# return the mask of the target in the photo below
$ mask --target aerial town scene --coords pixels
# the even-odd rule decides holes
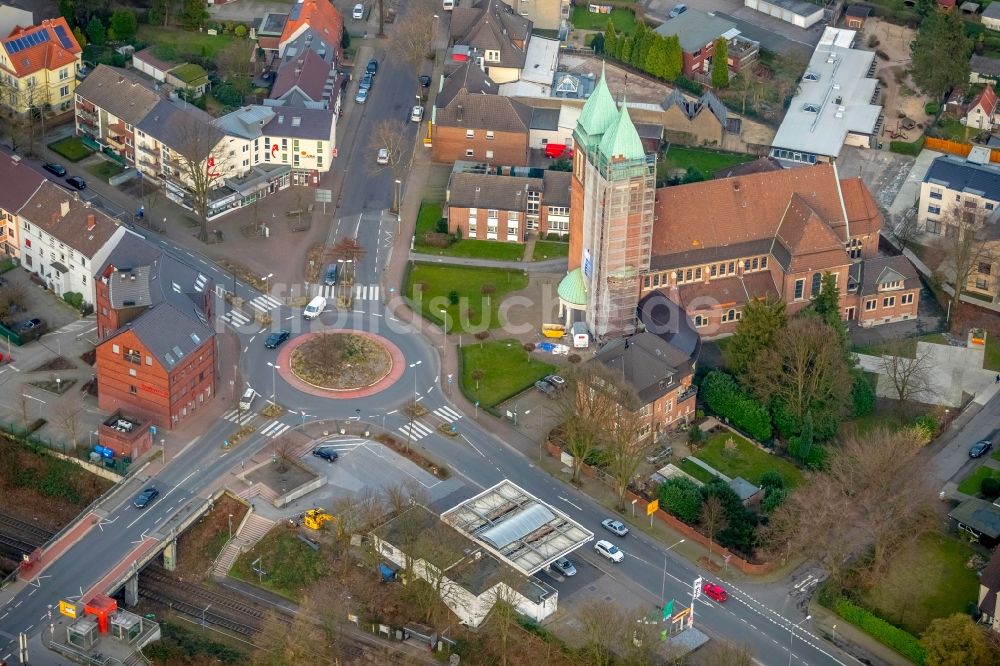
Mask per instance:
[[[996,666],[1000,652],[1000,0],[120,0],[0,0],[0,666],[306,666],[446,664],[450,666]]]

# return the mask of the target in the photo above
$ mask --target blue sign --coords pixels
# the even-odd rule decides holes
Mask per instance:
[[[157,433],[157,429],[155,425],[151,425],[150,428],[151,435],[155,436]]]
[[[590,251],[585,249],[583,257],[583,273],[588,279],[592,278],[592,270],[593,270],[591,254]]]

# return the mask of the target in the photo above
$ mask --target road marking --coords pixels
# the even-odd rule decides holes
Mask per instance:
[[[451,408],[446,406],[443,406],[433,410],[433,413],[440,418],[448,423],[452,423],[463,417],[462,414]]]
[[[255,412],[243,410],[235,409],[229,411],[222,415],[222,419],[241,425],[246,425],[258,416]]]
[[[386,413],[388,414],[393,414],[398,413],[398,409],[394,409],[394,410]]]
[[[243,326],[249,323],[252,318],[239,310],[233,309],[224,314],[222,317],[223,321],[224,321],[235,327]]]
[[[559,499],[569,504],[578,510],[582,511],[584,509],[578,505],[572,502],[566,498],[561,496],[558,496],[558,500]]]
[[[398,431],[415,441],[423,438],[431,434],[433,431],[430,427],[417,421],[414,421],[398,428]]]
[[[28,594],[29,597],[33,595],[36,591],[37,593],[38,588],[35,588],[30,592]]]
[[[290,425],[277,421],[273,421],[260,430],[260,434],[265,437],[276,438],[285,432],[290,429]]]
[[[485,456],[463,433],[461,436],[481,457],[485,458]]]
[[[278,300],[268,295],[264,294],[250,301],[250,305],[254,308],[265,313],[276,308],[281,306],[281,301]]]
[[[11,608],[15,609],[20,606],[23,602],[23,600],[21,601],[19,601]]]

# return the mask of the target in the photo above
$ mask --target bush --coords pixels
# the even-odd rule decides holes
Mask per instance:
[[[980,488],[980,492],[986,499],[991,500],[996,499],[1000,494],[1000,479],[993,477],[987,477],[982,480]]]
[[[662,507],[669,513],[675,516],[684,522],[692,524],[697,522],[700,516],[703,499],[701,491],[690,479],[682,477],[673,477],[660,486],[660,500]]]
[[[936,419],[930,414],[925,414],[918,417],[914,423],[914,427],[924,444],[928,443],[936,436],[938,425]]]
[[[246,37],[247,33],[247,28],[243,25],[237,25],[234,30],[234,33],[236,37],[242,38]]]
[[[716,370],[708,373],[702,383],[700,389],[703,398],[708,407],[718,415],[729,420],[733,425],[749,434],[752,438],[762,441],[772,439],[772,430],[770,417],[766,408],[755,401],[740,388],[732,376],[724,372]]]
[[[448,222],[443,218],[439,218],[435,224],[435,233],[446,234],[448,233]]]
[[[63,298],[66,303],[79,310],[83,303],[83,295],[78,292],[67,292],[63,294]]]
[[[924,110],[926,114],[933,116],[938,114],[940,110],[940,103],[933,101],[926,103]]]
[[[436,248],[448,248],[454,241],[454,237],[446,233],[438,233],[425,233],[423,240],[424,244]]]
[[[455,290],[451,290],[448,294],[448,300],[451,305],[458,305],[460,298],[459,293]]]
[[[917,156],[921,152],[925,138],[921,137],[916,141],[912,142],[894,141],[890,141],[890,151],[900,154],[912,156]]]
[[[917,664],[923,664],[925,656],[924,650],[916,637],[901,629],[890,624],[876,615],[845,598],[840,598],[836,602],[834,607],[837,613],[845,620],[857,626],[867,633]]]
[[[876,400],[876,396],[873,387],[864,374],[860,373],[856,373],[853,381],[852,392],[853,412],[855,417],[864,416],[873,412],[875,408]]]
[[[770,470],[761,475],[758,485],[765,489],[783,489],[787,488],[787,484],[783,476],[777,472],[772,470]]]

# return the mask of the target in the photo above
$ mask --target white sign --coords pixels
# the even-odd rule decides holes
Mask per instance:
[[[695,579],[693,585],[692,594],[692,598],[696,599],[700,598],[702,591],[703,577],[699,577]]]

